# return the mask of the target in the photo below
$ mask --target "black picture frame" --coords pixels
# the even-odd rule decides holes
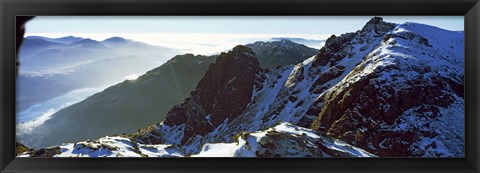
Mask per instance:
[[[478,91],[480,79],[479,71],[480,45],[480,5],[479,0],[299,0],[165,0],[32,0],[0,0],[0,15],[1,20],[0,35],[0,63],[1,67],[0,74],[0,169],[2,173],[19,172],[173,172],[463,172],[479,172],[480,161],[479,128],[479,95]],[[465,15],[465,79],[466,137],[465,158],[377,158],[373,159],[365,158],[320,158],[314,159],[300,158],[292,159],[282,158],[268,159],[236,158],[90,158],[86,159],[78,158],[15,158],[15,22],[16,16],[35,16],[38,15],[123,15],[127,16],[158,15],[312,15],[367,15],[371,16],[402,15]]]

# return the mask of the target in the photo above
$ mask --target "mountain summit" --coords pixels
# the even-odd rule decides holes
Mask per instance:
[[[168,112],[164,124],[171,126],[179,126],[183,124],[185,126],[185,130],[182,141],[184,143],[195,135],[204,135],[210,132],[222,122],[234,119],[242,113],[249,102],[250,102],[253,90],[253,85],[257,74],[261,69],[257,60],[254,56],[253,52],[250,48],[243,46],[236,46],[231,52],[220,54],[215,63],[211,64],[208,70],[198,84],[196,88],[192,93],[190,97],[186,99],[183,103],[175,107]]]

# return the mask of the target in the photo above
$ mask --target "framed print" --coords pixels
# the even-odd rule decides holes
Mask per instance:
[[[339,1],[204,1],[115,1],[101,2],[79,1],[20,1],[2,1],[1,59],[2,63],[1,172],[109,172],[113,171],[144,172],[172,171],[185,172],[206,171],[305,172],[478,172],[478,77],[479,1],[365,1],[361,2]]]

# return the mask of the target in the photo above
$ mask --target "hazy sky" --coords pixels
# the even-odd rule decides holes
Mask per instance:
[[[71,35],[90,38],[99,41],[114,36],[119,36],[155,45],[185,49],[194,53],[207,54],[225,50],[237,44],[243,44],[258,40],[267,40],[272,37],[300,37],[308,39],[325,39],[333,34],[337,35],[348,32],[353,32],[362,28],[372,16],[247,16],[145,16],[141,17],[135,16],[126,17],[122,16],[39,16],[28,22],[26,26],[26,36],[37,35],[51,37],[61,37]],[[464,16],[382,16],[385,21],[396,23],[412,22],[428,24],[449,30],[464,30]]]
[[[36,33],[107,33],[111,32],[124,33],[169,33],[173,32],[178,33],[211,33],[250,34],[340,34],[357,30],[365,24],[372,16],[344,16],[340,17],[320,16],[242,16],[238,17],[230,16],[153,16],[140,17],[100,16],[95,17],[69,16],[41,16],[28,23],[27,28],[27,32]],[[463,16],[385,16],[383,20],[396,23],[411,22],[423,23],[432,25],[451,30],[463,30]]]

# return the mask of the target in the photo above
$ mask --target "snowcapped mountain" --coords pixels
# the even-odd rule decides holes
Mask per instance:
[[[312,114],[317,116],[311,127],[326,132],[330,136],[341,139],[381,156],[446,157],[464,157],[464,80],[464,47],[463,34],[444,30],[430,26],[412,23],[406,23],[394,27],[380,36],[381,40],[376,40],[378,46],[373,47],[372,51],[361,59],[352,71],[333,87],[322,95],[314,104],[317,109],[312,109]],[[383,22],[367,25],[363,30],[372,33],[379,34],[378,30]],[[361,40],[354,40],[358,46],[352,47],[354,53],[362,48]],[[366,32],[359,32],[360,36]],[[346,58],[356,58],[352,56]]]
[[[107,156],[117,156],[120,152],[135,151],[136,155],[132,153],[120,154],[131,156],[220,156],[295,157],[365,157],[369,156],[392,157],[464,157],[464,41],[462,32],[456,32],[416,23],[394,24],[375,16],[362,29],[355,32],[330,37],[316,55],[295,65],[290,65],[267,69],[261,68],[254,52],[248,47],[238,46],[228,53],[222,53],[209,68],[196,87],[187,98],[167,112],[165,121],[144,128],[133,134],[102,138],[98,141],[88,141],[75,144],[69,143],[45,149],[28,151],[21,156],[55,156],[64,154],[70,156],[99,156],[88,154],[101,148]]]

